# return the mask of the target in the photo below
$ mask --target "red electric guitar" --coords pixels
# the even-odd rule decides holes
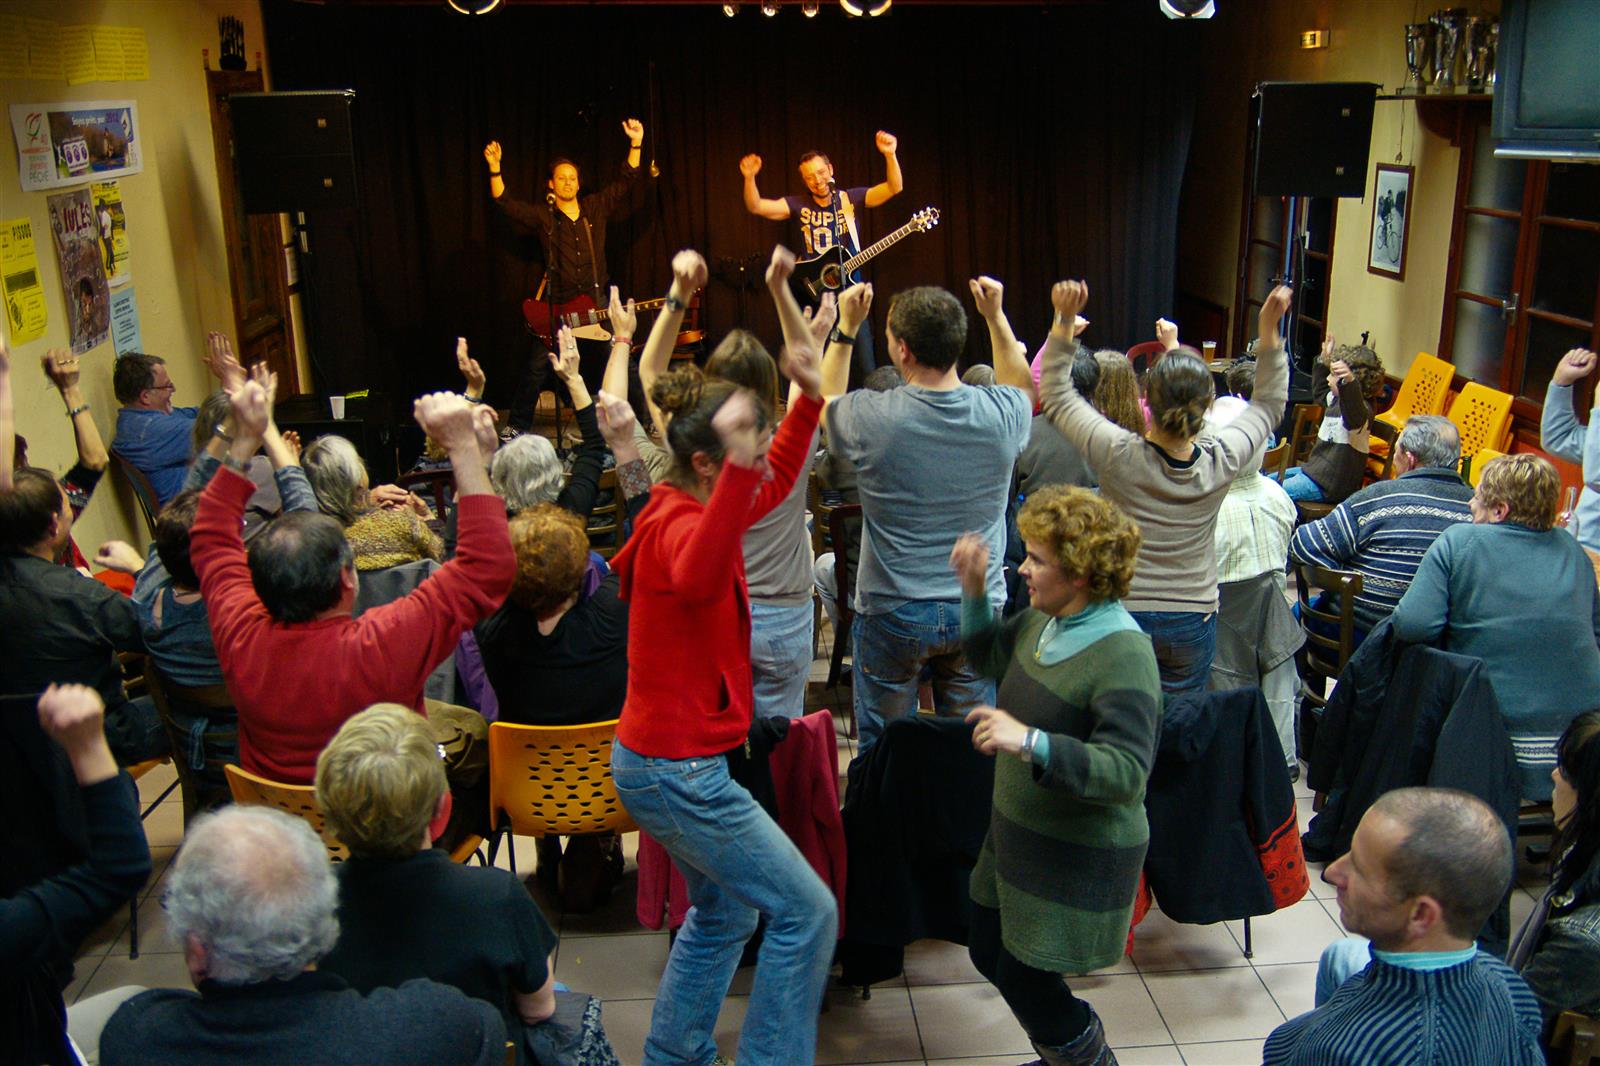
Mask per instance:
[[[551,305],[545,301],[531,298],[523,300],[522,310],[529,329],[549,346],[553,344],[555,333],[565,324],[577,339],[608,341],[612,335],[606,328],[609,317],[609,309],[599,307],[589,295],[580,295],[570,300],[554,305],[554,318],[552,323]],[[664,297],[634,303],[636,312],[654,311],[666,303]]]

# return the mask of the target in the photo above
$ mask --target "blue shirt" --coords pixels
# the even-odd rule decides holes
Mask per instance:
[[[175,408],[172,413],[124,407],[119,410],[112,450],[144,473],[151,483],[159,504],[163,506],[180,491],[192,453],[193,425],[198,413],[198,408]]]

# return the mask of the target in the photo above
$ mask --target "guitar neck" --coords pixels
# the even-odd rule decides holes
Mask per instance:
[[[868,247],[846,261],[842,270],[848,275],[872,259],[917,230],[918,226],[914,222],[906,224]]]
[[[649,300],[635,302],[634,307],[636,312],[649,311],[665,306],[666,298],[656,298]],[[610,316],[609,308],[597,308],[587,314],[589,319],[596,323],[608,321]]]

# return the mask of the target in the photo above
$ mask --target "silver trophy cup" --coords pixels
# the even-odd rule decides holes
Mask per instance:
[[[1409,94],[1423,94],[1433,76],[1433,60],[1437,27],[1430,22],[1407,24],[1405,28],[1405,57],[1408,76],[1402,91]]]
[[[1467,19],[1465,28],[1466,76],[1467,87],[1470,92],[1485,92],[1493,62],[1493,20],[1486,17],[1472,16]]]
[[[1438,28],[1434,56],[1434,81],[1433,88],[1436,93],[1447,94],[1456,92],[1456,69],[1460,57],[1465,25],[1466,11],[1460,7],[1437,11],[1429,19]]]

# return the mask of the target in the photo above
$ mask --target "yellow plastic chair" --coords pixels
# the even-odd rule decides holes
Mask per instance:
[[[1449,363],[1425,352],[1418,352],[1410,367],[1390,408],[1376,415],[1376,419],[1392,426],[1397,430],[1403,429],[1407,419],[1416,414],[1444,414],[1455,368]]]
[[[1461,439],[1461,455],[1475,455],[1483,449],[1504,450],[1510,434],[1512,395],[1469,381],[1451,404],[1446,416],[1458,428]]]
[[[1469,485],[1475,488],[1480,482],[1484,466],[1494,458],[1501,457],[1507,453],[1484,447],[1471,456],[1468,464],[1467,479]]]
[[[491,831],[489,861],[492,865],[499,844],[507,833],[538,837],[633,831],[637,828],[618,799],[609,767],[617,720],[589,724],[548,727],[495,722],[489,728],[489,783]],[[512,872],[516,869],[512,850]]]

